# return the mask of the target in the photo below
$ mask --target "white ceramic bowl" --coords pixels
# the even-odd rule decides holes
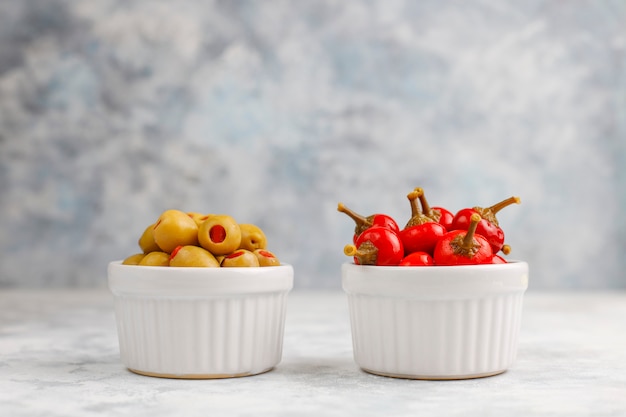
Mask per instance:
[[[121,360],[131,371],[144,375],[175,378],[223,378],[253,375],[265,372],[276,366],[281,360],[287,295],[293,286],[293,268],[289,265],[249,268],[200,268],[129,266],[117,261],[108,265],[108,284],[114,296]]]
[[[463,266],[397,267],[364,266],[347,263],[342,265],[342,286],[348,297],[350,312],[354,358],[356,363],[367,372],[387,376],[418,379],[462,379],[489,376],[501,373],[511,366],[516,357],[522,310],[523,295],[528,286],[528,264],[524,262],[511,262],[506,264]]]

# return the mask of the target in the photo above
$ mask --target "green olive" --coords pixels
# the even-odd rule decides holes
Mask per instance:
[[[169,259],[170,255],[168,253],[157,251],[151,252],[145,255],[138,264],[144,266],[169,266]]]
[[[251,252],[247,250],[243,249],[239,249],[234,252],[224,257],[221,264],[222,267],[260,267],[259,262],[257,256]]]
[[[139,253],[130,256],[123,260],[122,264],[125,265],[138,265],[140,261],[144,258],[145,254],[143,253]]]
[[[154,240],[161,250],[170,254],[177,246],[194,245],[198,245],[198,227],[195,222],[187,213],[177,210],[167,210],[161,214],[153,229]]]
[[[239,248],[241,241],[241,230],[235,219],[227,215],[212,215],[201,224],[198,233],[198,239],[200,246],[207,250],[216,256],[229,254]]]
[[[196,246],[189,245],[185,246],[179,246],[171,253],[169,266],[173,267],[219,267],[220,265],[213,255],[203,248]]]
[[[246,250],[253,251],[257,249],[264,249],[267,244],[267,240],[265,235],[263,231],[257,226],[253,224],[240,224],[241,234],[242,235],[241,242],[239,247]]]
[[[145,254],[148,253],[161,250],[154,240],[154,233],[153,235],[154,224],[150,224],[144,231],[138,242],[139,246]]]
[[[213,214],[206,214],[195,212],[188,212],[187,214],[195,221],[198,228],[201,224],[203,222],[211,216]]]
[[[264,249],[257,249],[252,252],[257,258],[261,267],[268,266],[279,266],[280,262],[278,258],[271,252]]]

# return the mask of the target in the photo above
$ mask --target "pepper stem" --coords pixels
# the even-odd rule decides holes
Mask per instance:
[[[421,212],[420,208],[418,206],[417,201],[423,194],[423,189],[415,189],[407,195],[411,206],[412,215],[405,227],[406,228],[414,226],[423,224],[432,221],[432,219]]]
[[[472,250],[474,247],[474,236],[477,226],[481,219],[480,215],[476,213],[473,213],[470,218],[470,224],[468,230],[463,239],[461,246],[464,249],[468,251]]]
[[[420,199],[423,194],[423,190],[420,188],[416,188],[416,189],[410,192],[407,196],[408,199],[410,203],[411,209],[411,217],[414,217],[419,215],[422,214],[417,204],[417,200],[419,197]]]
[[[356,246],[352,244],[349,244],[344,247],[344,254],[347,256],[355,256],[357,250]]]
[[[362,243],[358,248],[354,244],[349,244],[344,247],[344,255],[349,256],[355,257],[360,265],[375,265],[377,260],[378,248],[369,240]]]
[[[372,226],[372,224],[366,217],[356,213],[348,208],[342,203],[340,202],[337,209],[340,212],[344,213],[354,220],[358,229],[365,228]]]
[[[442,213],[432,210],[425,196],[425,194],[422,188],[418,187],[414,190],[422,193],[419,197],[420,202],[423,214],[431,218],[436,221],[439,221],[440,218]]]
[[[487,210],[491,211],[494,215],[499,212],[502,208],[506,207],[512,204],[520,204],[521,202],[521,198],[517,196],[513,196],[493,205],[492,206],[487,208]]]
[[[479,207],[474,207],[473,209],[482,216],[482,217],[496,226],[500,226],[495,214],[503,208],[515,203],[516,204],[520,204],[521,200],[518,196],[514,196],[497,203],[490,207],[485,208]]]

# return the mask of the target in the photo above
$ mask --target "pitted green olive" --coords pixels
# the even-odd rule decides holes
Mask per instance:
[[[153,229],[154,240],[161,250],[170,254],[177,246],[192,245],[198,245],[198,227],[193,219],[187,214],[178,210],[167,210],[161,214]]]
[[[138,264],[144,266],[169,266],[169,259],[170,255],[167,253],[159,251],[154,251],[156,252],[151,252],[145,255]]]
[[[207,214],[195,212],[188,212],[187,214],[195,221],[198,227],[202,224],[201,223],[208,219],[212,214]]]
[[[225,256],[222,261],[221,264],[222,267],[260,267],[259,262],[257,256],[251,252],[247,250],[243,249],[239,249],[234,252]]]
[[[167,210],[162,212],[157,221],[146,228],[137,242],[143,253],[134,254],[121,261],[125,265],[136,265],[186,267],[252,267],[280,265],[280,262],[272,252],[266,250],[267,237],[260,227],[250,223],[238,224],[233,217],[227,215],[205,214],[198,212],[186,212],[179,210]]]
[[[138,265],[140,261],[144,258],[145,254],[143,253],[139,253],[130,256],[123,260],[122,264],[125,265]]]
[[[229,254],[239,248],[241,241],[241,229],[233,217],[226,215],[212,215],[201,224],[198,233],[198,240],[201,246],[216,256]]]
[[[154,224],[151,224],[145,229],[138,242],[139,246],[142,250],[144,254],[156,251],[161,251],[161,250],[154,240],[154,233],[153,235]]]
[[[198,246],[188,245],[186,246],[180,246],[174,249],[170,257],[169,267],[218,267],[220,266],[218,262],[212,254],[203,248]]]
[[[240,224],[241,234],[242,235],[241,239],[240,248],[245,249],[251,251],[258,249],[264,249],[267,244],[267,240],[265,235],[263,231],[257,226],[253,224]]]
[[[271,252],[264,249],[258,249],[252,252],[257,258],[259,262],[259,266],[263,267],[266,266],[279,266],[280,262],[278,258]]]

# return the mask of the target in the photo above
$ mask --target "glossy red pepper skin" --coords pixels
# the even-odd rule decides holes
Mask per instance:
[[[480,246],[480,248],[476,254],[472,256],[467,256],[456,254],[451,243],[458,235],[465,236],[467,232],[460,230],[456,230],[445,233],[447,234],[440,240],[435,248],[433,257],[436,265],[442,265],[446,266],[453,265],[469,265],[490,263],[493,257],[493,253],[487,240],[482,235],[474,235],[474,239]]]
[[[485,238],[486,238],[490,245],[493,253],[499,252],[504,244],[504,240],[505,238],[503,230],[486,219],[482,218],[476,227],[476,232]],[[469,226],[471,215],[478,212],[472,208],[466,208],[461,210],[455,215],[452,223],[451,230],[467,230]]]
[[[504,264],[508,263],[504,258],[496,254],[497,255],[494,255],[491,261],[492,264]]]
[[[398,265],[404,256],[404,248],[401,240],[398,234],[389,228],[381,226],[372,226],[364,231],[358,236],[354,245],[346,245],[343,252],[348,256],[354,256],[354,264],[363,265],[392,266]]]
[[[399,266],[434,266],[434,260],[430,254],[425,252],[413,252],[403,258],[399,264]]]
[[[399,227],[396,221],[390,216],[385,214],[378,213],[368,216],[371,220],[372,226],[369,227],[378,226],[387,228],[397,233],[399,232]]]
[[[432,254],[435,247],[440,238],[447,232],[444,226],[435,222],[428,222],[418,225],[409,227],[401,230],[399,234],[403,244],[405,252],[405,255],[415,252],[425,252]]]
[[[405,249],[405,256],[413,252],[426,252],[432,255],[434,247],[439,239],[444,235],[446,231],[445,227],[438,223],[439,213],[435,213],[430,207],[426,199],[422,188],[418,187],[406,195],[411,207],[411,217],[404,228],[399,234]],[[418,199],[422,207],[422,210],[418,205]]]
[[[494,255],[490,245],[486,238],[476,233],[477,226],[482,218],[475,212],[471,217],[469,226],[467,231],[463,230],[455,230],[448,232],[440,239],[435,248],[433,257],[436,265],[467,265],[491,263]]]
[[[390,229],[395,232],[399,232],[399,227],[397,223],[391,216],[378,213],[380,214],[375,214],[372,221],[373,225],[386,227]]]
[[[440,213],[438,223],[445,227],[447,231],[453,230],[451,229],[454,217],[454,214],[448,210],[442,207],[432,207],[432,210]]]
[[[504,244],[504,232],[499,226],[496,214],[502,209],[512,204],[519,204],[521,201],[519,197],[513,196],[491,206],[484,208],[480,207],[466,208],[459,211],[454,217],[451,230],[467,230],[472,214],[475,213],[482,217],[477,227],[476,233],[480,234],[488,240],[494,254],[500,251]]]

